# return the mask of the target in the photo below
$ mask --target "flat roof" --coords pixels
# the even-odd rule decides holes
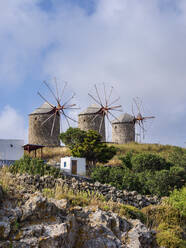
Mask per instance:
[[[42,145],[30,144],[26,144],[23,146],[24,150],[28,150],[27,151],[29,150],[30,151],[39,149],[44,147],[46,147]]]

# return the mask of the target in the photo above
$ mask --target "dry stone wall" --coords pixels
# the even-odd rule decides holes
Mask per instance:
[[[112,200],[119,203],[128,204],[141,209],[142,208],[147,206],[151,204],[157,204],[161,201],[155,195],[154,197],[150,196],[142,195],[135,191],[130,192],[126,190],[117,190],[116,188],[106,184],[102,184],[98,182],[94,182],[90,179],[81,177],[65,176],[63,174],[62,178],[55,179],[55,178],[51,176],[47,176],[41,177],[38,175],[34,176],[26,175],[19,175],[16,180],[17,180],[19,184],[24,185],[27,187],[34,186],[36,190],[40,190],[41,191],[45,188],[52,188],[58,185],[61,187],[67,187],[74,190],[75,191],[82,191],[97,192],[105,196],[106,200]]]

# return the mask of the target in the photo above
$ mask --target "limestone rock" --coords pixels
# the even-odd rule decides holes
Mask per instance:
[[[155,241],[154,233],[148,230],[145,225],[138,220],[134,220],[128,219],[110,211],[104,211],[95,206],[82,207],[78,206],[72,208],[66,199],[58,200],[52,199],[48,199],[38,192],[34,193],[28,190],[22,195],[18,205],[18,200],[12,202],[8,199],[3,201],[0,207],[0,247],[5,248],[36,248],[59,248],[138,248],[153,248],[157,247]],[[95,191],[103,192],[108,196],[116,201],[130,203],[139,207],[149,203],[148,199],[140,195],[136,192],[130,192],[118,190],[114,187],[97,183],[97,184],[81,179],[68,177],[67,181],[53,178],[49,176],[41,177],[35,176],[21,175],[21,182],[29,188],[34,183],[38,185],[36,188],[42,189],[42,187],[51,187],[55,184],[62,187],[64,184],[77,190],[85,189]]]
[[[156,244],[154,232],[147,230],[147,229],[144,224],[143,224],[138,220],[134,220],[133,222],[132,220],[133,226],[133,227],[128,233],[128,243],[127,248],[156,248],[157,246]]]
[[[54,203],[50,202],[47,201],[47,198],[43,197],[42,194],[38,193],[37,194],[30,198],[25,204],[22,208],[23,212],[22,216],[21,221],[30,220],[36,220],[48,217],[52,215],[56,215],[59,209]]]
[[[128,221],[111,212],[107,212],[100,210],[93,212],[89,210],[85,210],[83,214],[87,214],[84,219],[84,225],[81,225],[80,230],[80,236],[77,243],[78,247],[87,248],[100,248],[104,247],[115,248],[122,247],[122,240],[125,236],[130,228],[130,225]],[[83,218],[81,218],[81,221],[83,221]]]

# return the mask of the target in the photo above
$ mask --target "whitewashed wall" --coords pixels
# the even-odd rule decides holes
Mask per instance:
[[[23,147],[24,143],[24,140],[10,140],[0,139],[0,160],[18,160],[24,155],[24,151]]]
[[[69,157],[63,157],[65,158],[61,158],[61,167],[60,165],[61,170],[63,170],[70,174],[72,173],[72,160],[77,160],[77,174],[80,175],[86,175],[86,160],[85,158]],[[66,167],[64,167],[64,162],[66,162]]]
[[[80,175],[86,175],[86,162],[85,158],[72,158],[72,160],[77,160],[77,174]]]
[[[61,158],[61,165],[60,166],[61,170],[63,170],[68,173],[71,174],[71,157],[63,157],[65,158]],[[66,168],[64,165],[65,161],[66,163]]]

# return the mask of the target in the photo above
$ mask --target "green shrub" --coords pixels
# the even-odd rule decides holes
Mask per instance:
[[[132,152],[127,152],[125,156],[122,156],[118,158],[122,161],[122,162],[124,166],[130,169],[132,169],[132,162],[131,161],[133,154]]]
[[[146,194],[147,195],[152,194],[153,190],[151,189],[153,189],[152,184],[152,179],[154,179],[154,173],[151,171],[146,170],[146,171],[141,172],[139,173],[135,173],[139,183],[138,192],[142,194]]]
[[[179,211],[181,218],[184,218],[186,222],[186,187],[181,188],[183,189],[178,190],[176,189],[173,191],[168,199],[168,203],[176,209],[179,210]]]
[[[150,194],[161,196],[165,196],[169,195],[169,193],[173,188],[171,187],[172,181],[173,180],[171,175],[169,171],[167,170],[160,170],[162,171],[157,171],[153,173],[149,173],[147,177],[146,176],[145,188],[149,190]]]
[[[53,176],[56,178],[60,176],[61,174],[60,169],[56,168],[52,166],[47,165],[43,160],[36,158],[32,158],[28,156],[24,156],[24,157],[17,161],[11,166],[10,167],[10,172],[15,173],[13,174],[20,173],[20,174],[27,173],[33,175],[41,175],[39,176],[49,175]]]
[[[98,206],[105,211],[109,211],[109,210],[113,212],[118,214],[123,217],[124,216],[131,219],[138,219],[143,223],[147,222],[146,221],[146,217],[144,213],[142,211],[135,207],[130,205],[128,205],[117,203],[111,201],[107,202],[104,202]]]
[[[110,183],[110,179],[109,177],[110,173],[110,169],[109,167],[97,166],[98,167],[94,168],[93,172],[91,173],[91,177],[94,181],[98,181],[102,183]]]
[[[172,189],[175,185],[175,187],[180,188],[185,185],[186,181],[186,168],[181,167],[177,165],[170,168],[170,174],[172,178]]]
[[[179,212],[178,210],[174,208],[170,205],[163,202],[162,204],[158,205],[151,205],[146,207],[142,209],[142,212],[146,215],[148,227],[157,229],[156,228],[162,223],[166,223],[167,225],[171,225],[173,224],[179,226],[181,225],[181,222]]]
[[[157,229],[157,234],[156,236],[158,245],[162,247],[169,248],[185,248],[186,246],[186,241],[183,240],[182,237],[181,233],[184,231],[178,226],[172,225],[174,226],[169,226],[164,223],[162,225],[161,223]]]
[[[122,189],[122,185],[124,170],[122,168],[116,167],[111,167],[109,173],[109,181],[111,185],[119,189]]]
[[[139,154],[133,155],[131,161],[132,165],[132,169],[136,172],[141,172],[147,170],[158,171],[164,169],[169,169],[170,165],[170,164],[166,162],[166,160],[158,155],[149,153],[141,153]]]
[[[186,179],[186,168],[183,167],[183,161],[181,166],[177,165],[179,164],[173,165],[170,161],[168,162],[163,158],[157,155],[149,153],[141,153],[139,154],[127,153],[126,156],[120,157],[123,165],[120,167],[96,167],[91,175],[94,180],[103,183],[107,183],[112,185],[119,189],[126,189],[130,191],[134,190],[142,194],[148,194],[160,196],[168,196],[174,188],[180,188],[185,185]]]
[[[138,219],[142,221],[140,222],[144,222],[142,223],[146,222],[146,216],[138,209],[130,205],[128,205],[120,204],[120,210],[119,214],[123,216],[125,216],[132,219]]]
[[[168,160],[173,164],[176,166],[177,166],[181,167],[186,168],[186,151],[179,147],[173,147],[172,151],[170,152],[169,152],[168,156]]]
[[[141,190],[143,187],[140,182],[137,174],[131,171],[126,169],[123,174],[122,183],[122,188],[130,191],[136,191],[141,192]]]

